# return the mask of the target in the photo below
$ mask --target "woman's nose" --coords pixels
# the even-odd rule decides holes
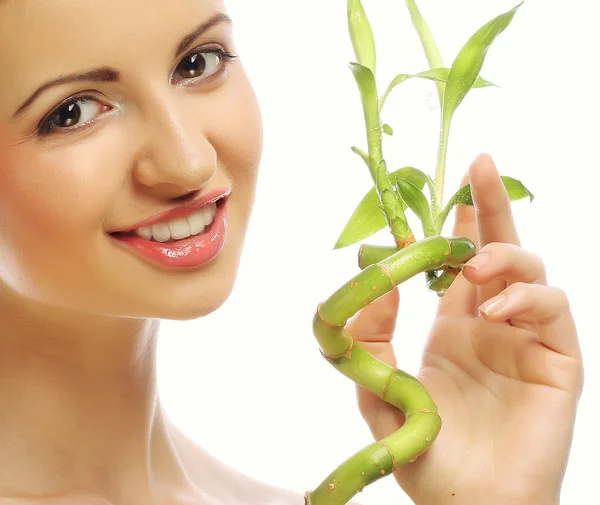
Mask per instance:
[[[142,184],[157,190],[168,192],[174,196],[195,191],[206,185],[217,171],[217,152],[204,132],[201,111],[190,109],[185,110],[180,102],[179,107],[155,101],[153,111],[145,115],[145,120],[142,124],[143,131],[142,135],[144,148],[138,154],[134,169],[134,177]]]

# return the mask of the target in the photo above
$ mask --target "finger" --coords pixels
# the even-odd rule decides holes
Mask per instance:
[[[490,243],[485,246],[470,260],[463,266],[463,276],[471,283],[478,285],[487,285],[495,279],[502,279],[508,286],[518,282],[547,285],[545,264],[539,256],[523,249],[519,246],[507,243]]]
[[[477,315],[477,287],[468,282],[464,279],[462,275],[458,275],[439,302],[437,310],[437,315],[450,314],[462,314]],[[474,207],[471,205],[460,204],[454,207],[455,216],[455,220],[452,232],[452,236],[461,236],[469,238],[476,246],[477,250],[479,249]],[[460,182],[460,189],[469,183],[469,175],[467,171]]]
[[[395,368],[397,364],[391,343],[395,329],[399,303],[399,291],[396,287],[360,310],[345,326],[345,331],[368,352],[378,359]]]
[[[370,391],[356,384],[356,389],[357,403],[361,414],[368,426],[373,436],[376,440],[380,440],[397,431],[405,423],[405,417],[401,410],[386,402]]]
[[[471,192],[475,209],[477,231],[481,248],[492,242],[502,242],[520,245],[519,239],[513,217],[509,197],[493,161],[489,155],[480,155],[471,165],[469,169],[469,178],[471,186]],[[481,303],[499,293],[506,287],[506,283],[500,278],[478,289],[478,302]]]
[[[388,343],[391,342],[395,328],[398,310],[399,300],[399,291],[397,287],[385,294],[381,296],[368,305],[361,309],[346,325],[345,329],[354,339],[362,344],[364,348],[368,350],[368,344]]]
[[[536,332],[542,344],[548,348],[562,355],[581,359],[581,353],[575,327],[567,297],[562,289],[552,286],[517,282],[506,288],[499,296],[485,302],[480,308],[481,316],[492,322],[500,322],[505,321],[516,327]]]
[[[475,244],[477,249],[479,249],[479,239],[476,226],[475,211],[473,205],[460,204],[455,206],[455,221],[452,232],[453,236],[463,236],[468,238]],[[459,189],[469,184],[469,172],[467,171],[463,176],[460,182]]]
[[[347,323],[345,330],[368,352],[378,359],[396,368],[397,363],[391,343],[395,329],[399,299],[399,290],[395,288],[362,309]],[[381,399],[370,391],[356,384],[357,403],[361,414],[369,427],[374,438],[381,439],[389,435],[401,427],[405,418],[401,411]]]
[[[474,320],[475,326],[473,330],[472,345],[474,353],[484,366],[495,373],[513,380],[530,384],[541,385],[564,389],[573,392],[582,390],[582,369],[581,361],[555,352],[546,347],[540,340],[535,332],[505,324],[491,324],[481,317],[479,320]]]
[[[471,165],[469,169],[469,178],[475,210],[477,230],[481,248],[490,242],[504,242],[520,245],[519,238],[513,218],[509,197],[495,165],[489,155],[485,154],[479,156]]]

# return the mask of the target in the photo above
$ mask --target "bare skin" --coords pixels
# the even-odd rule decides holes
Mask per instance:
[[[236,54],[231,27],[223,20],[195,38],[181,54],[173,54],[183,36],[226,8],[221,0],[0,0],[0,273],[0,504],[5,505],[302,505],[303,495],[260,483],[225,465],[196,445],[167,420],[157,393],[156,346],[160,319],[189,320],[208,315],[224,303],[233,287],[253,202],[262,147],[262,124],[255,96],[239,58],[229,61],[207,51],[219,49]],[[447,421],[436,445],[412,466],[398,470],[395,478],[418,505],[471,504],[494,495],[494,485],[511,482],[511,505],[525,503],[540,488],[550,491],[539,504],[550,505],[557,497],[571,437],[575,408],[581,389],[581,357],[568,307],[560,292],[548,290],[539,262],[535,279],[518,278],[519,266],[535,265],[523,250],[495,247],[499,265],[514,252],[513,270],[475,274],[467,269],[443,299],[419,377],[433,394]],[[220,187],[228,187],[228,239],[219,256],[198,268],[177,271],[157,266],[118,246],[107,232],[129,226]],[[535,479],[518,481],[521,472],[510,452],[495,452],[495,463],[504,470],[501,481],[475,479],[499,436],[505,442],[511,433],[484,432],[490,421],[481,415],[473,420],[483,452],[475,451],[459,476],[453,453],[468,454],[475,442],[451,434],[463,432],[463,419],[489,397],[477,395],[483,384],[471,371],[486,375],[489,369],[499,374],[492,386],[507,398],[505,417],[509,423],[519,414],[538,420],[538,410],[559,411],[564,422],[544,424],[552,452],[542,444],[529,447],[527,456],[545,461]],[[479,215],[458,211],[455,233],[469,236],[481,246],[492,243],[519,244],[504,194],[481,178],[472,182]],[[398,302],[397,290],[360,312],[349,328],[380,359],[394,363],[391,344]],[[545,333],[562,334],[567,348],[544,354],[535,347],[526,368],[538,377],[519,377],[513,386],[518,394],[502,386],[519,351],[519,335],[508,329],[521,324],[543,326]],[[359,391],[359,408],[378,439],[401,427],[403,418],[364,391]],[[61,75],[108,67],[120,73],[118,82],[78,81],[47,89],[16,116],[16,111],[43,82]],[[472,321],[478,304],[510,285],[523,310],[501,318]],[[541,381],[550,388],[533,410],[520,409],[517,402]],[[471,338],[480,344],[477,355],[444,342],[449,331]],[[494,353],[492,322],[500,322],[514,346],[502,347],[505,353]],[[192,56],[205,62],[207,70],[191,77]],[[462,394],[475,403],[460,411],[456,397]],[[485,201],[496,203],[495,209],[485,208]],[[454,381],[457,391],[443,390]],[[544,326],[546,319],[562,327]]]
[[[2,504],[176,505],[267,502],[293,494],[258,483],[223,464],[191,442],[169,423],[157,394],[155,357],[160,318],[182,320],[199,318],[217,309],[227,298],[233,286],[254,197],[262,143],[262,124],[255,96],[239,58],[228,63],[205,50],[219,48],[236,55],[232,29],[226,21],[214,25],[175,58],[175,50],[184,35],[226,8],[221,0],[146,0],[74,1],[3,0],[0,21],[0,261],[0,495]],[[116,245],[107,232],[134,224],[219,187],[231,187],[228,203],[228,237],[222,252],[208,264],[184,271],[160,267]],[[75,82],[47,89],[16,119],[12,115],[40,84],[59,75],[111,66],[121,73],[120,82]],[[194,75],[188,73],[190,55],[199,53],[207,68]],[[35,135],[36,125],[52,114],[51,135]],[[87,102],[70,101],[79,116],[75,122],[63,102],[86,95]]]

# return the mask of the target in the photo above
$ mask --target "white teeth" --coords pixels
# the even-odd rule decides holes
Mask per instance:
[[[191,236],[190,230],[190,226],[187,218],[178,218],[168,223],[168,227],[170,231],[170,238],[177,240],[185,238]]]
[[[134,230],[135,234],[147,240],[153,240],[159,242],[166,242],[172,239],[177,240],[183,239],[193,235],[197,235],[203,232],[205,228],[213,221],[216,210],[216,203],[212,203],[207,205],[200,210],[185,218],[178,218],[168,222],[158,223],[151,226],[144,226]]]
[[[191,234],[195,235],[200,233],[205,229],[205,225],[202,212],[198,212],[186,218],[188,222],[190,228]]]
[[[210,205],[208,206],[203,209],[202,208],[202,213],[204,220],[204,225],[207,226],[212,222],[214,216],[214,212]]]
[[[136,234],[148,240],[151,240],[153,235],[152,228],[151,226],[143,226],[145,227],[141,227],[136,230],[135,229]]]
[[[168,224],[164,223],[159,223],[152,225],[153,239],[159,242],[166,242],[171,238]]]

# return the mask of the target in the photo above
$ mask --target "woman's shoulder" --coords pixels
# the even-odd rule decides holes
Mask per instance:
[[[259,481],[228,465],[197,444],[179,429],[175,428],[172,434],[173,439],[187,474],[197,488],[207,495],[213,498],[216,503],[223,503],[241,505],[304,505],[303,497],[296,493],[275,487]]]
[[[266,483],[253,478],[219,460],[197,446],[196,451],[196,463],[189,474],[195,485],[215,498],[216,502],[239,505],[304,505],[304,498],[302,494]],[[207,456],[211,458],[207,465]]]
[[[243,505],[305,505],[304,492],[301,493],[257,480],[233,468],[227,466],[220,462],[218,463],[227,474],[226,482],[228,491],[227,495],[222,497],[223,503]],[[362,505],[354,501],[351,501],[346,505]]]
[[[190,476],[199,489],[202,489],[215,498],[217,502],[222,503],[241,505],[305,505],[304,494],[299,492],[283,488],[257,480],[226,464],[201,447],[179,430],[177,438],[185,444],[186,448],[184,452],[186,461],[184,463],[190,472]],[[359,503],[352,501],[347,505],[360,505]]]

